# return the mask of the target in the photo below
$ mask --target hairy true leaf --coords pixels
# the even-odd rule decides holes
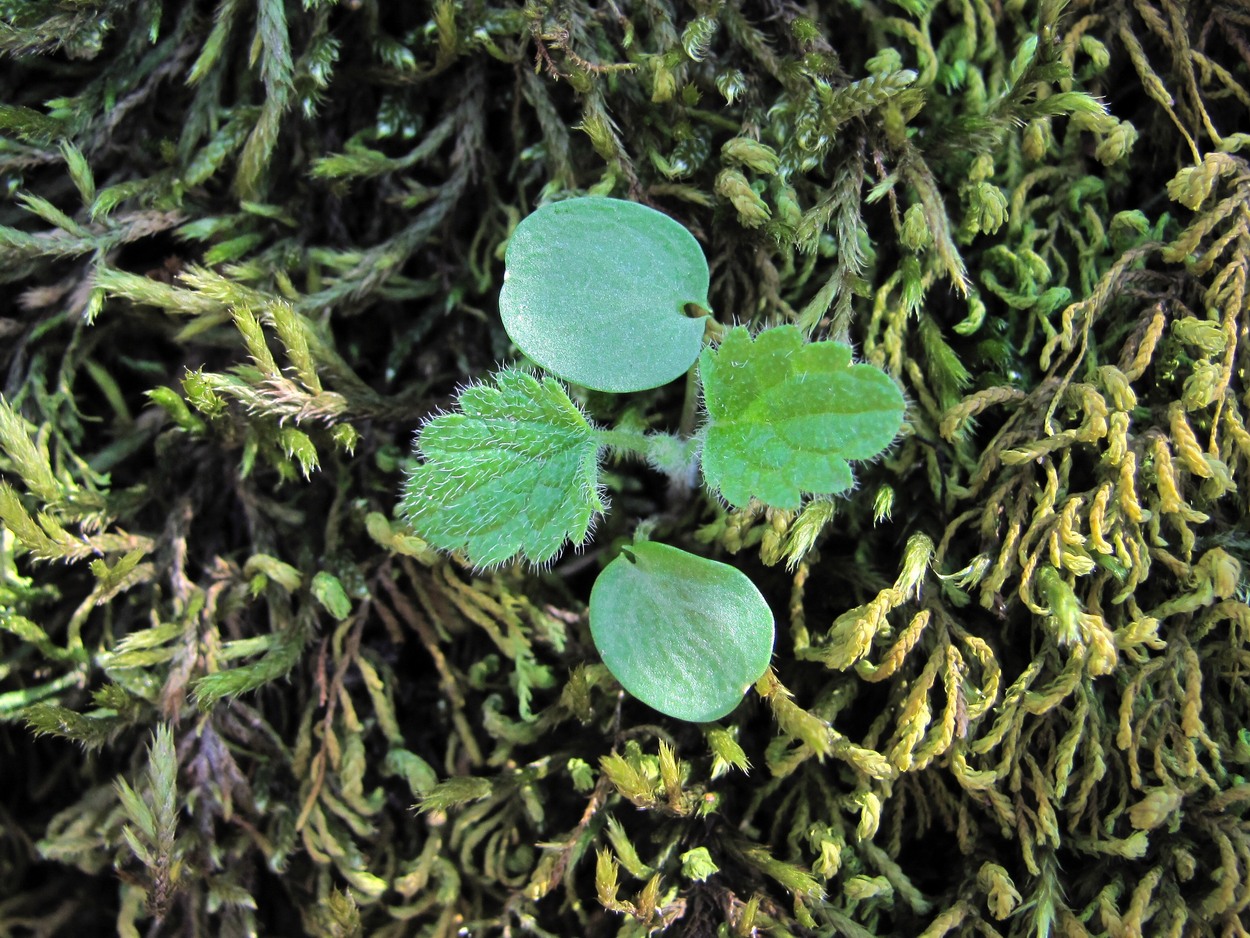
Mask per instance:
[[[803,493],[830,494],[847,490],[854,484],[848,461],[874,458],[892,442],[902,425],[905,403],[901,392],[889,376],[871,364],[852,364],[850,347],[831,341],[807,343],[796,326],[784,326],[764,331],[754,338],[742,327],[733,328],[718,347],[704,350],[699,363],[708,417],[702,459],[704,479],[732,505],[743,508],[753,496],[772,507],[798,509]]]
[[[682,375],[694,364],[702,344],[704,321],[685,314],[688,303],[706,309],[709,272],[702,250],[689,231],[668,216],[640,204],[602,197],[584,197],[545,205],[523,220],[512,235],[506,253],[507,270],[499,301],[504,327],[517,346],[538,365],[569,381],[602,391],[627,392],[657,387]]]
[[[568,540],[583,541],[595,514],[605,508],[598,489],[597,441],[594,430],[554,378],[539,379],[522,371],[506,370],[495,375],[493,384],[476,384],[464,390],[458,398],[459,413],[442,415],[428,422],[421,431],[416,446],[423,461],[407,479],[401,508],[420,536],[440,550],[464,550],[471,562],[482,567],[500,564],[518,555],[538,564],[552,559]]]
[[[774,620],[768,604],[746,575],[735,568],[658,542],[642,542],[624,549],[600,574],[590,596],[590,630],[604,663],[629,693],[655,709],[676,718],[698,722],[716,720],[732,711],[770,663],[774,637]]]
[[[705,349],[698,363],[707,411],[702,467],[706,481],[734,507],[742,508],[754,497],[776,508],[798,509],[803,494],[831,494],[843,492],[854,484],[848,459],[871,459],[891,444],[903,424],[904,396],[891,378],[874,365],[852,364],[850,347],[834,341],[806,341],[797,326],[786,325],[764,331],[754,338],[741,326],[731,329],[717,348]]]

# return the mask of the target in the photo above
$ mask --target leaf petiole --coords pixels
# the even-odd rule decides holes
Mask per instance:
[[[641,431],[616,428],[618,429],[596,429],[595,434],[599,445],[609,447],[619,452],[646,458],[650,453],[652,446],[651,440],[654,435]]]

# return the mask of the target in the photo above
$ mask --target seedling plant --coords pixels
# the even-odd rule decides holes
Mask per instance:
[[[894,381],[874,365],[853,362],[850,347],[835,341],[808,341],[796,325],[780,325],[753,335],[740,325],[726,329],[709,319],[709,268],[698,242],[682,225],[648,206],[609,198],[586,197],[546,204],[520,222],[509,243],[499,308],[510,339],[546,374],[509,367],[459,393],[455,412],[436,416],[421,428],[416,445],[420,461],[406,481],[401,508],[420,536],[437,549],[459,552],[482,569],[521,559],[540,565],[552,562],[568,543],[583,544],[606,504],[599,475],[605,451],[638,455],[671,476],[693,477],[696,465],[707,488],[735,508],[756,501],[778,509],[798,509],[804,496],[846,493],[854,485],[850,461],[872,459],[888,447],[901,428],[906,403]],[[603,662],[628,692],[664,714],[691,721],[713,721],[729,713],[770,664],[775,625],[768,604],[749,578],[734,567],[641,538],[606,565],[590,593],[590,628]],[[594,426],[556,378],[611,394],[637,392],[662,386],[688,373],[696,364],[703,411],[699,431],[687,435]]]

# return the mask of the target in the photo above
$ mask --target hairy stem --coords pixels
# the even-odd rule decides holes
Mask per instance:
[[[687,436],[660,432],[646,433],[634,430],[617,428],[598,431],[600,442],[619,451],[644,458],[655,468],[685,485],[690,485],[695,462],[696,442]]]
[[[650,435],[642,431],[615,428],[613,429],[601,429],[597,431],[600,443],[622,452],[645,458],[650,455],[651,450]]]

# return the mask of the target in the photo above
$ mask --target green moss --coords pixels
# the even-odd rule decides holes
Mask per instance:
[[[1248,894],[1246,507],[1246,366],[1247,24],[1228,4],[950,1],[874,3],[489,2],[0,0],[0,181],[0,376],[0,883],[0,933],[180,930],[215,934],[724,935],[1228,935],[1242,928]],[[496,316],[504,246],[517,221],[555,192],[608,194],[657,206],[695,233],[712,265],[710,305],[724,323],[796,324],[815,337],[848,341],[907,390],[908,431],[847,499],[810,501],[794,512],[725,506],[627,461],[604,467],[615,508],[586,551],[545,572],[511,567],[484,576],[437,554],[394,518],[413,429],[512,353]],[[741,707],[714,726],[669,722],[621,693],[593,653],[584,611],[593,571],[640,522],[671,543],[748,568],[782,624],[772,665]],[[605,424],[681,426],[682,393],[663,387],[625,404],[588,392],[578,403]]]

